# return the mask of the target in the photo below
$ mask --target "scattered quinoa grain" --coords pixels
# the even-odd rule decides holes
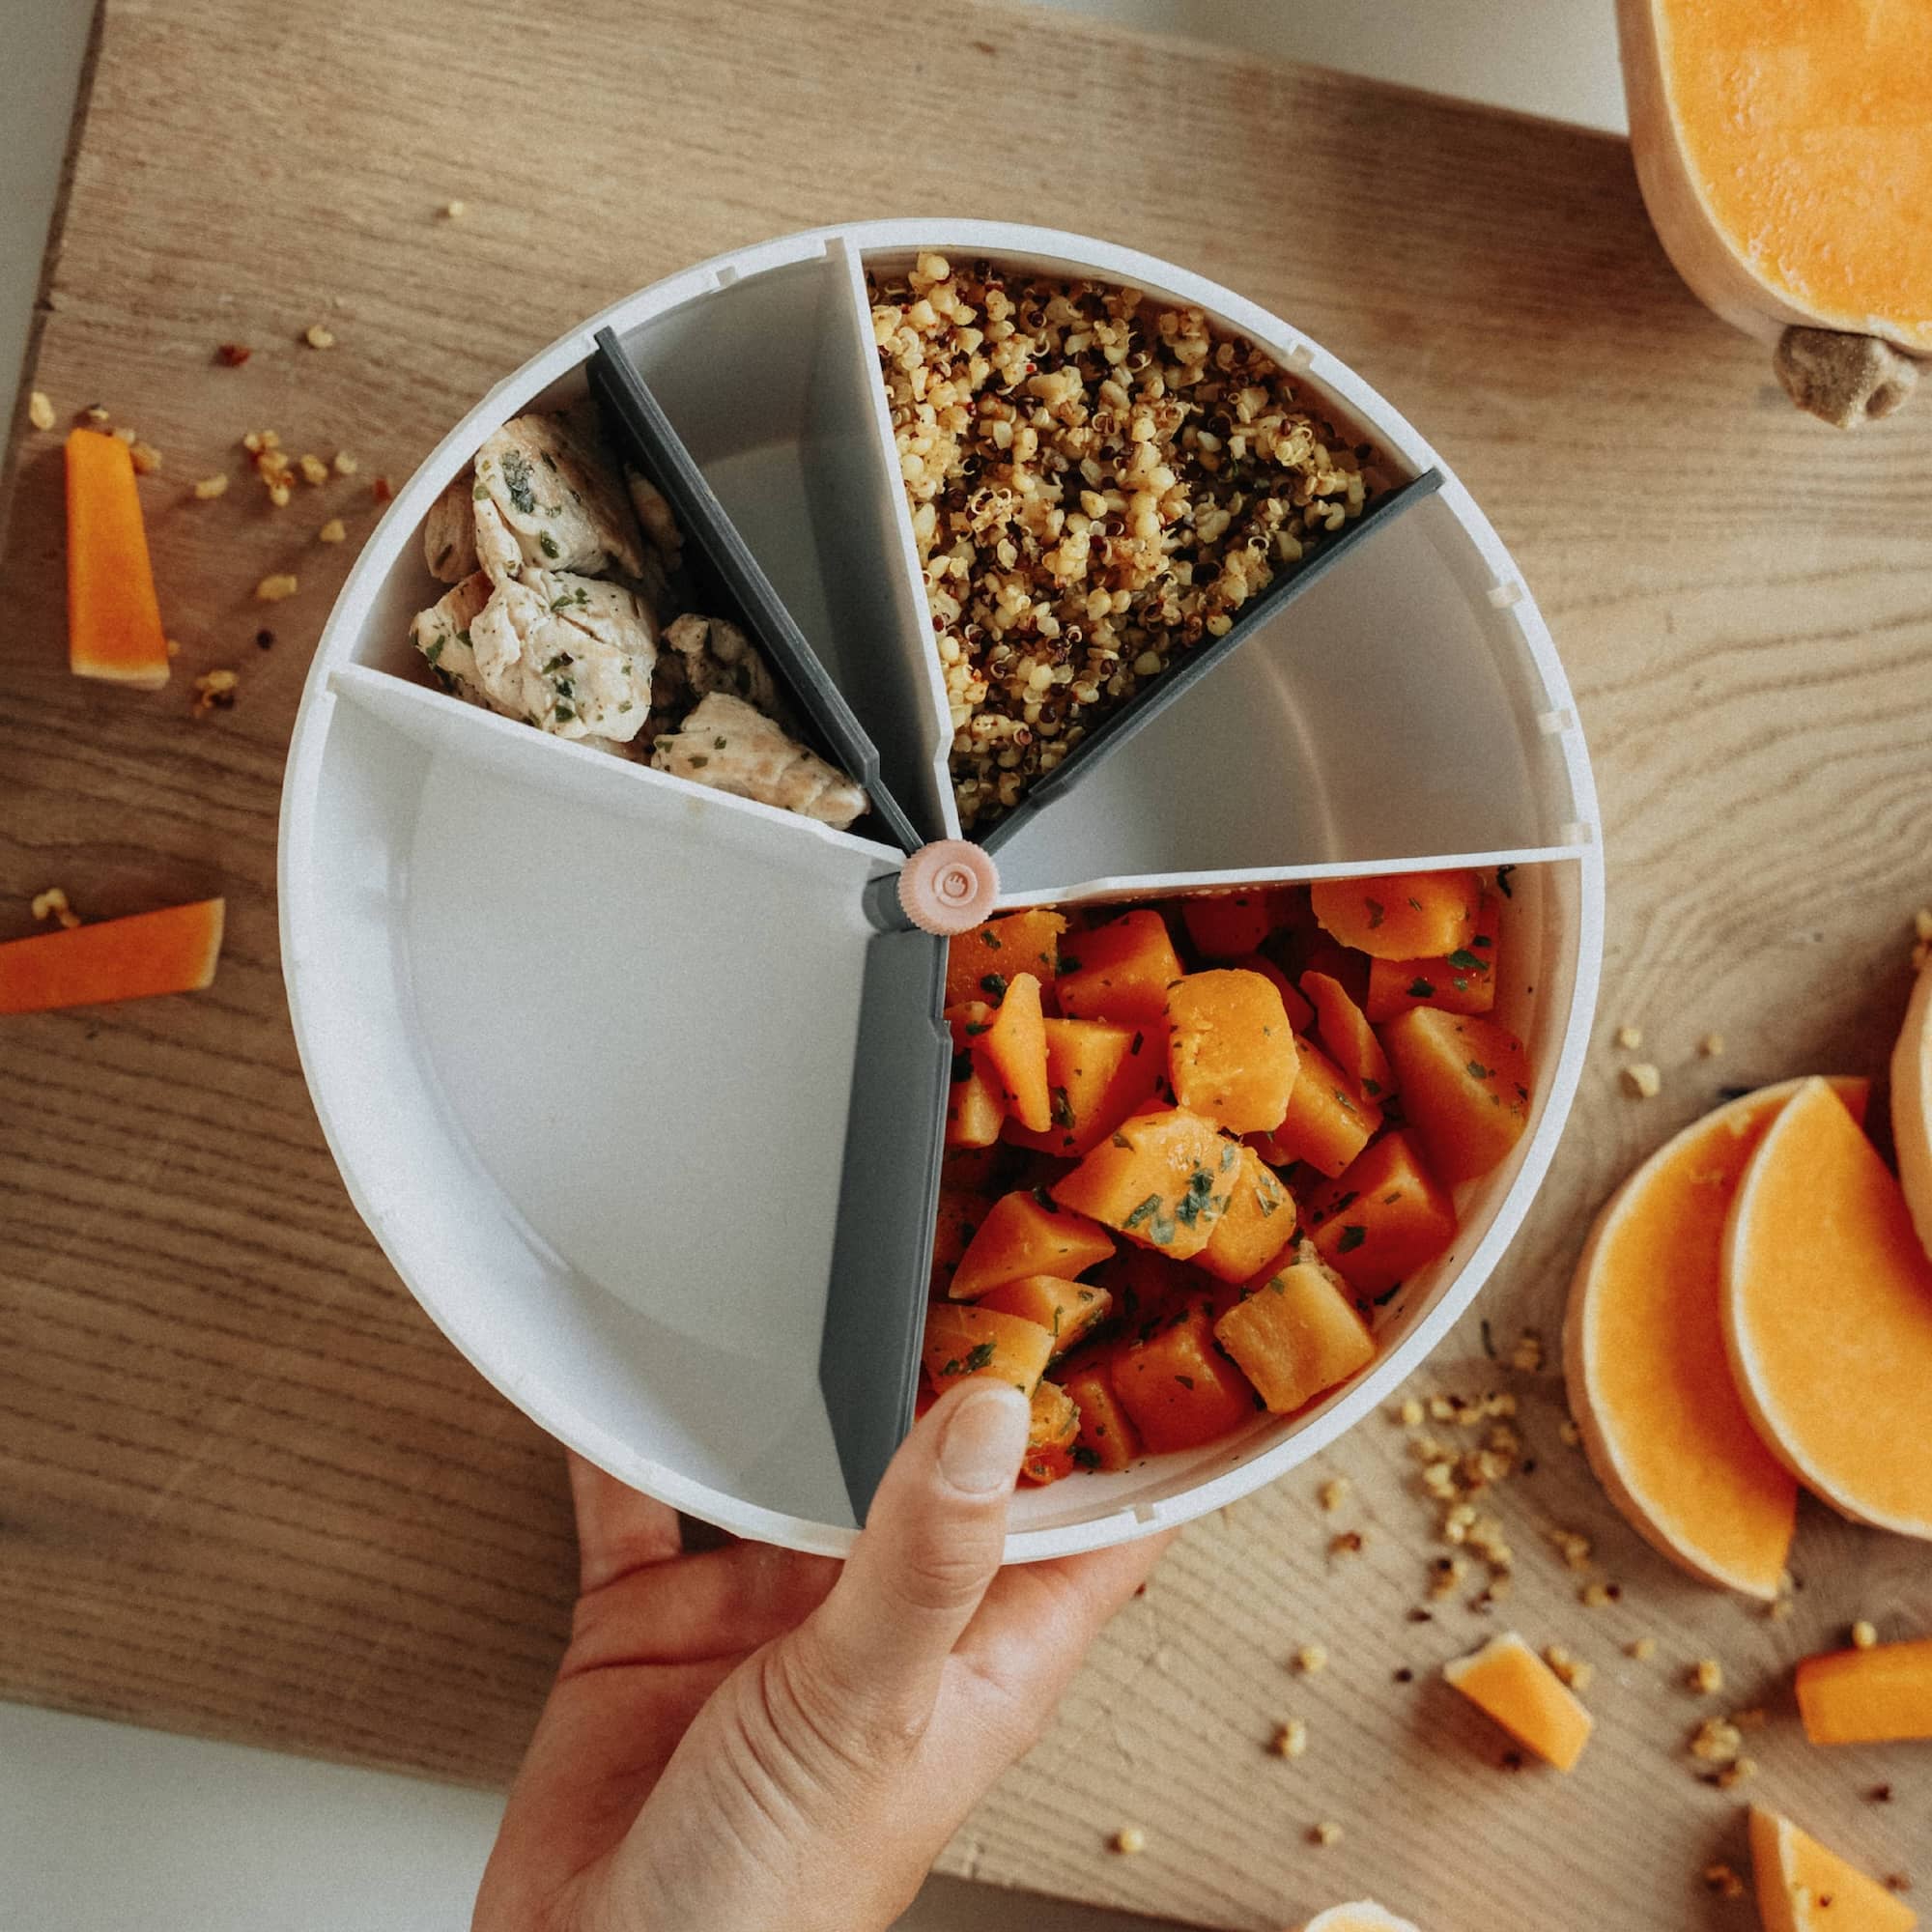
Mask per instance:
[[[193,711],[196,717],[206,716],[213,710],[233,708],[239,678],[233,669],[218,668],[198,675],[194,681],[197,696]]]
[[[1325,1512],[1331,1513],[1339,1509],[1350,1493],[1350,1484],[1345,1477],[1332,1477],[1322,1483],[1318,1492],[1320,1507]]]
[[[327,481],[330,471],[327,464],[312,453],[302,453],[297,461],[304,481],[313,486],[319,486]]]
[[[1700,1761],[1717,1765],[1728,1764],[1736,1760],[1742,1749],[1742,1735],[1737,1726],[1725,1717],[1714,1716],[1703,1719],[1691,1733],[1689,1744],[1690,1754]]]
[[[1510,1366],[1522,1373],[1535,1373],[1543,1369],[1545,1358],[1545,1347],[1541,1336],[1536,1330],[1524,1329],[1511,1352]]]
[[[1633,1097],[1646,1099],[1656,1096],[1661,1091],[1662,1081],[1659,1069],[1650,1063],[1638,1063],[1623,1067],[1620,1077],[1626,1094]]]
[[[214,357],[222,366],[239,367],[246,363],[253,352],[249,346],[237,342],[228,342],[218,345]]]
[[[1715,1658],[1705,1658],[1697,1661],[1689,1668],[1686,1679],[1688,1687],[1698,1694],[1707,1695],[1716,1694],[1722,1690],[1724,1681],[1721,1665]]]
[[[130,452],[137,440],[136,432],[130,427],[117,426],[112,433],[116,439],[129,447]]]
[[[1593,1580],[1583,1585],[1578,1594],[1578,1600],[1586,1608],[1598,1608],[1609,1606],[1620,1601],[1621,1591],[1617,1585],[1598,1580]]]
[[[216,473],[197,480],[192,487],[193,497],[199,500],[208,500],[219,497],[226,494],[231,479],[224,473]]]
[[[1736,1900],[1745,1896],[1747,1888],[1743,1879],[1729,1864],[1721,1861],[1715,1861],[1705,1867],[1702,1874],[1702,1882],[1712,1893],[1726,1900]]]
[[[1638,1662],[1646,1662],[1655,1657],[1658,1647],[1656,1640],[1647,1634],[1631,1640],[1625,1647],[1627,1655]]]
[[[1861,1650],[1875,1647],[1878,1641],[1878,1634],[1874,1625],[1867,1620],[1860,1619],[1852,1625],[1850,1634],[1851,1642],[1854,1647]]]
[[[35,389],[30,394],[28,408],[29,421],[35,430],[43,432],[53,429],[57,419],[53,405],[47,395],[43,390]]]
[[[358,472],[359,466],[358,460],[351,453],[345,450],[338,450],[332,460],[332,468],[337,475],[352,476]]]
[[[1624,1051],[1635,1051],[1641,1047],[1644,1036],[1638,1027],[1629,1024],[1619,1026],[1615,1037],[1617,1046]]]
[[[298,587],[298,580],[295,575],[287,573],[275,573],[265,577],[259,581],[255,588],[255,596],[258,601],[269,602],[282,601],[297,594]]]
[[[277,508],[286,508],[291,501],[293,493],[291,488],[286,482],[276,482],[270,485],[268,492],[269,497],[272,505]]]
[[[1722,1766],[1713,1775],[1712,1781],[1716,1788],[1727,1791],[1756,1776],[1757,1768],[1754,1760],[1747,1755],[1740,1755],[1730,1763]]]
[[[341,518],[331,518],[321,526],[318,532],[318,541],[327,544],[339,544],[346,540],[346,527]]]
[[[460,199],[453,199],[442,205],[440,213],[444,219],[461,220],[467,213],[467,204]]]
[[[180,657],[182,647],[177,639],[168,637],[164,641],[167,655],[171,660]]]
[[[1543,1652],[1544,1661],[1565,1686],[1579,1692],[1587,1690],[1594,1677],[1594,1666],[1580,1659],[1561,1644],[1551,1643]]]
[[[1592,1559],[1593,1546],[1590,1538],[1578,1532],[1558,1528],[1550,1531],[1550,1539],[1568,1569],[1580,1572],[1587,1569]]]
[[[1135,1855],[1144,1851],[1147,1841],[1145,1832],[1137,1826],[1126,1826],[1118,1830],[1110,1841],[1111,1849],[1121,1855]]]
[[[1268,1747],[1272,1754],[1288,1759],[1299,1759],[1307,1752],[1308,1733],[1306,1722],[1298,1718],[1289,1719],[1277,1727]]]
[[[1350,1530],[1340,1533],[1332,1538],[1328,1547],[1330,1555],[1344,1555],[1360,1553],[1365,1547],[1366,1539],[1365,1533],[1359,1530]]]
[[[1309,1836],[1312,1842],[1322,1847],[1330,1847],[1339,1842],[1343,1835],[1341,1825],[1329,1820],[1321,1820],[1310,1829]]]
[[[1397,1418],[1402,1425],[1410,1428],[1420,1427],[1425,1418],[1423,1406],[1420,1401],[1412,1396],[1403,1402],[1397,1413]]]
[[[150,475],[162,468],[162,457],[157,448],[145,440],[137,440],[130,445],[130,457],[133,467],[138,473]]]
[[[327,350],[335,346],[336,338],[333,332],[322,323],[316,323],[309,326],[304,332],[303,340],[312,348],[319,350]]]
[[[1326,1647],[1317,1642],[1301,1646],[1294,1655],[1293,1662],[1295,1669],[1303,1675],[1318,1674],[1326,1667],[1328,1657]]]
[[[32,901],[32,913],[37,923],[52,918],[64,929],[72,929],[82,924],[79,916],[72,911],[65,890],[55,886],[36,895]]]
[[[111,420],[111,414],[104,406],[97,404],[87,407],[83,413],[86,420],[97,427],[105,427]]]
[[[1574,1420],[1567,1417],[1559,1424],[1559,1438],[1567,1446],[1575,1448],[1580,1446],[1582,1438],[1579,1427]]]
[[[1903,1873],[1892,1872],[1886,1875],[1884,1882],[1887,1888],[1895,1893],[1902,1895],[1912,1890],[1912,1880]]]
[[[1705,1035],[1699,1041],[1698,1051],[1702,1058],[1713,1059],[1722,1056],[1726,1043],[1724,1035],[1716,1031]]]

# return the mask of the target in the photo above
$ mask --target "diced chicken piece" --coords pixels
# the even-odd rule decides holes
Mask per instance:
[[[486,707],[495,708],[478,670],[470,628],[487,606],[495,589],[487,574],[474,570],[430,609],[418,614],[411,626],[411,638],[444,690]]]
[[[680,566],[683,538],[668,501],[651,481],[636,469],[627,466],[624,473],[631,503],[639,525],[667,573],[674,573]]]
[[[758,802],[788,810],[843,830],[869,807],[862,787],[787,735],[778,724],[739,697],[714,691],[692,711],[679,731],[658,737],[650,760],[658,769]]]
[[[648,715],[656,644],[654,621],[634,593],[625,587],[568,573],[527,569],[518,578],[500,582],[469,626],[478,677],[494,707],[562,737],[628,742],[639,732]]]
[[[630,506],[616,476],[595,445],[592,431],[562,415],[532,414],[515,417],[486,440],[475,461],[477,546],[482,566],[500,581],[518,567],[638,578],[644,570],[643,549]]]
[[[476,571],[479,564],[472,498],[473,479],[468,471],[450,483],[431,507],[423,526],[424,554],[431,573],[445,583],[458,583]]]
[[[680,681],[675,697],[687,706],[718,692],[738,698],[784,724],[790,708],[767,663],[740,629],[726,620],[693,614],[677,617],[663,635],[668,650],[661,657],[658,692],[665,690],[664,673],[668,668]],[[662,707],[664,700],[660,696],[654,700]]]

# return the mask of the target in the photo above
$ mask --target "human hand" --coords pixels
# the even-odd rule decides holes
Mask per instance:
[[[571,1642],[514,1789],[476,1906],[472,1932],[882,1932],[911,1899],[937,1855],[991,1782],[1035,1741],[1097,1631],[1146,1577],[1169,1539],[1154,1538],[1084,1556],[999,1570],[1009,1499],[1026,1438],[1029,1406],[1015,1390],[980,1379],[950,1392],[915,1428],[882,1482],[865,1531],[845,1565],[742,1542],[684,1555],[676,1515],[572,1457],[582,1584]]]

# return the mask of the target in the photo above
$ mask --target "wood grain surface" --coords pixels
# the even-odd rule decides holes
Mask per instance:
[[[117,693],[65,673],[59,440],[15,422],[0,626],[0,934],[29,930],[28,895],[56,882],[92,917],[225,892],[230,942],[211,994],[0,1024],[0,1695],[491,1784],[515,1765],[567,1626],[572,1552],[559,1455],[468,1370],[403,1292],[351,1210],[312,1119],[283,1010],[272,895],[278,779],[307,654],[374,506],[368,479],[405,476],[449,422],[533,349],[616,296],[718,249],[829,219],[919,212],[1046,219],[1144,247],[1231,283],[1321,338],[1421,422],[1491,512],[1543,603],[1576,683],[1604,794],[1611,894],[1600,1041],[1548,1186],[1506,1264],[1420,1386],[1519,1390],[1537,1464],[1497,1501],[1520,1556],[1510,1623],[1594,1662],[1599,1734],[1574,1778],[1502,1770],[1500,1742],[1432,1672],[1492,1627],[1458,1600],[1418,1625],[1432,1524],[1396,1427],[1372,1421],[1314,1468],[1194,1529],[1103,1641],[1047,1739],[970,1821],[947,1868],[1225,1927],[1268,1927],[1365,1892],[1463,1932],[1741,1925],[1698,1882],[1707,1860],[1743,1861],[1740,1797],[1697,1782],[1683,1741],[1710,1708],[1765,1702],[1754,1791],[1874,1870],[1932,1870],[1932,1773],[1923,1750],[1810,1752],[1796,1733],[1787,1666],[1862,1614],[1892,1634],[1932,1628],[1932,1557],[1806,1507],[1795,1617],[1780,1624],[1676,1575],[1619,1523],[1560,1435],[1560,1379],[1487,1362],[1481,1333],[1554,1332],[1587,1218],[1630,1164],[1730,1084],[1810,1070],[1878,1071],[1905,997],[1907,923],[1932,893],[1932,411],[1842,438],[1788,409],[1752,345],[1692,303],[1652,240],[1622,142],[1355,82],[987,5],[581,0],[535,33],[509,0],[352,0],[283,10],[221,0],[110,0],[33,382],[68,415],[99,401],[165,454],[142,487],[179,668],[164,694]],[[269,509],[235,448],[242,430],[274,426],[294,450],[354,450],[362,472]],[[1585,1531],[1623,1602],[1589,1611],[1546,1538],[1552,1525]],[[1665,1088],[1648,1104],[1618,1095],[1611,1030],[1638,1022]],[[191,719],[191,675],[220,666],[242,673],[234,711]],[[1723,1699],[1693,1698],[1680,1674],[1707,1653],[1726,1666]],[[1272,1726],[1298,1714],[1311,1729],[1301,1761],[1266,1755]],[[1283,1662],[1304,1640],[1328,1646],[1327,1671],[1296,1679]],[[250,590],[282,569],[302,587],[270,611]],[[1327,1473],[1353,1483],[1333,1519],[1313,1502]],[[192,478],[226,469],[226,498],[189,501]],[[1136,1860],[1104,1848],[1130,1822],[1149,1837]],[[1360,1556],[1324,1553],[1349,1526],[1370,1532]],[[338,513],[351,543],[314,541]]]

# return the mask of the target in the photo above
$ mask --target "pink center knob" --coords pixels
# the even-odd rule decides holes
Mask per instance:
[[[998,872],[990,856],[978,845],[964,840],[945,839],[923,845],[907,859],[897,879],[900,905],[915,926],[929,933],[948,937],[970,930],[990,917],[999,892]]]

